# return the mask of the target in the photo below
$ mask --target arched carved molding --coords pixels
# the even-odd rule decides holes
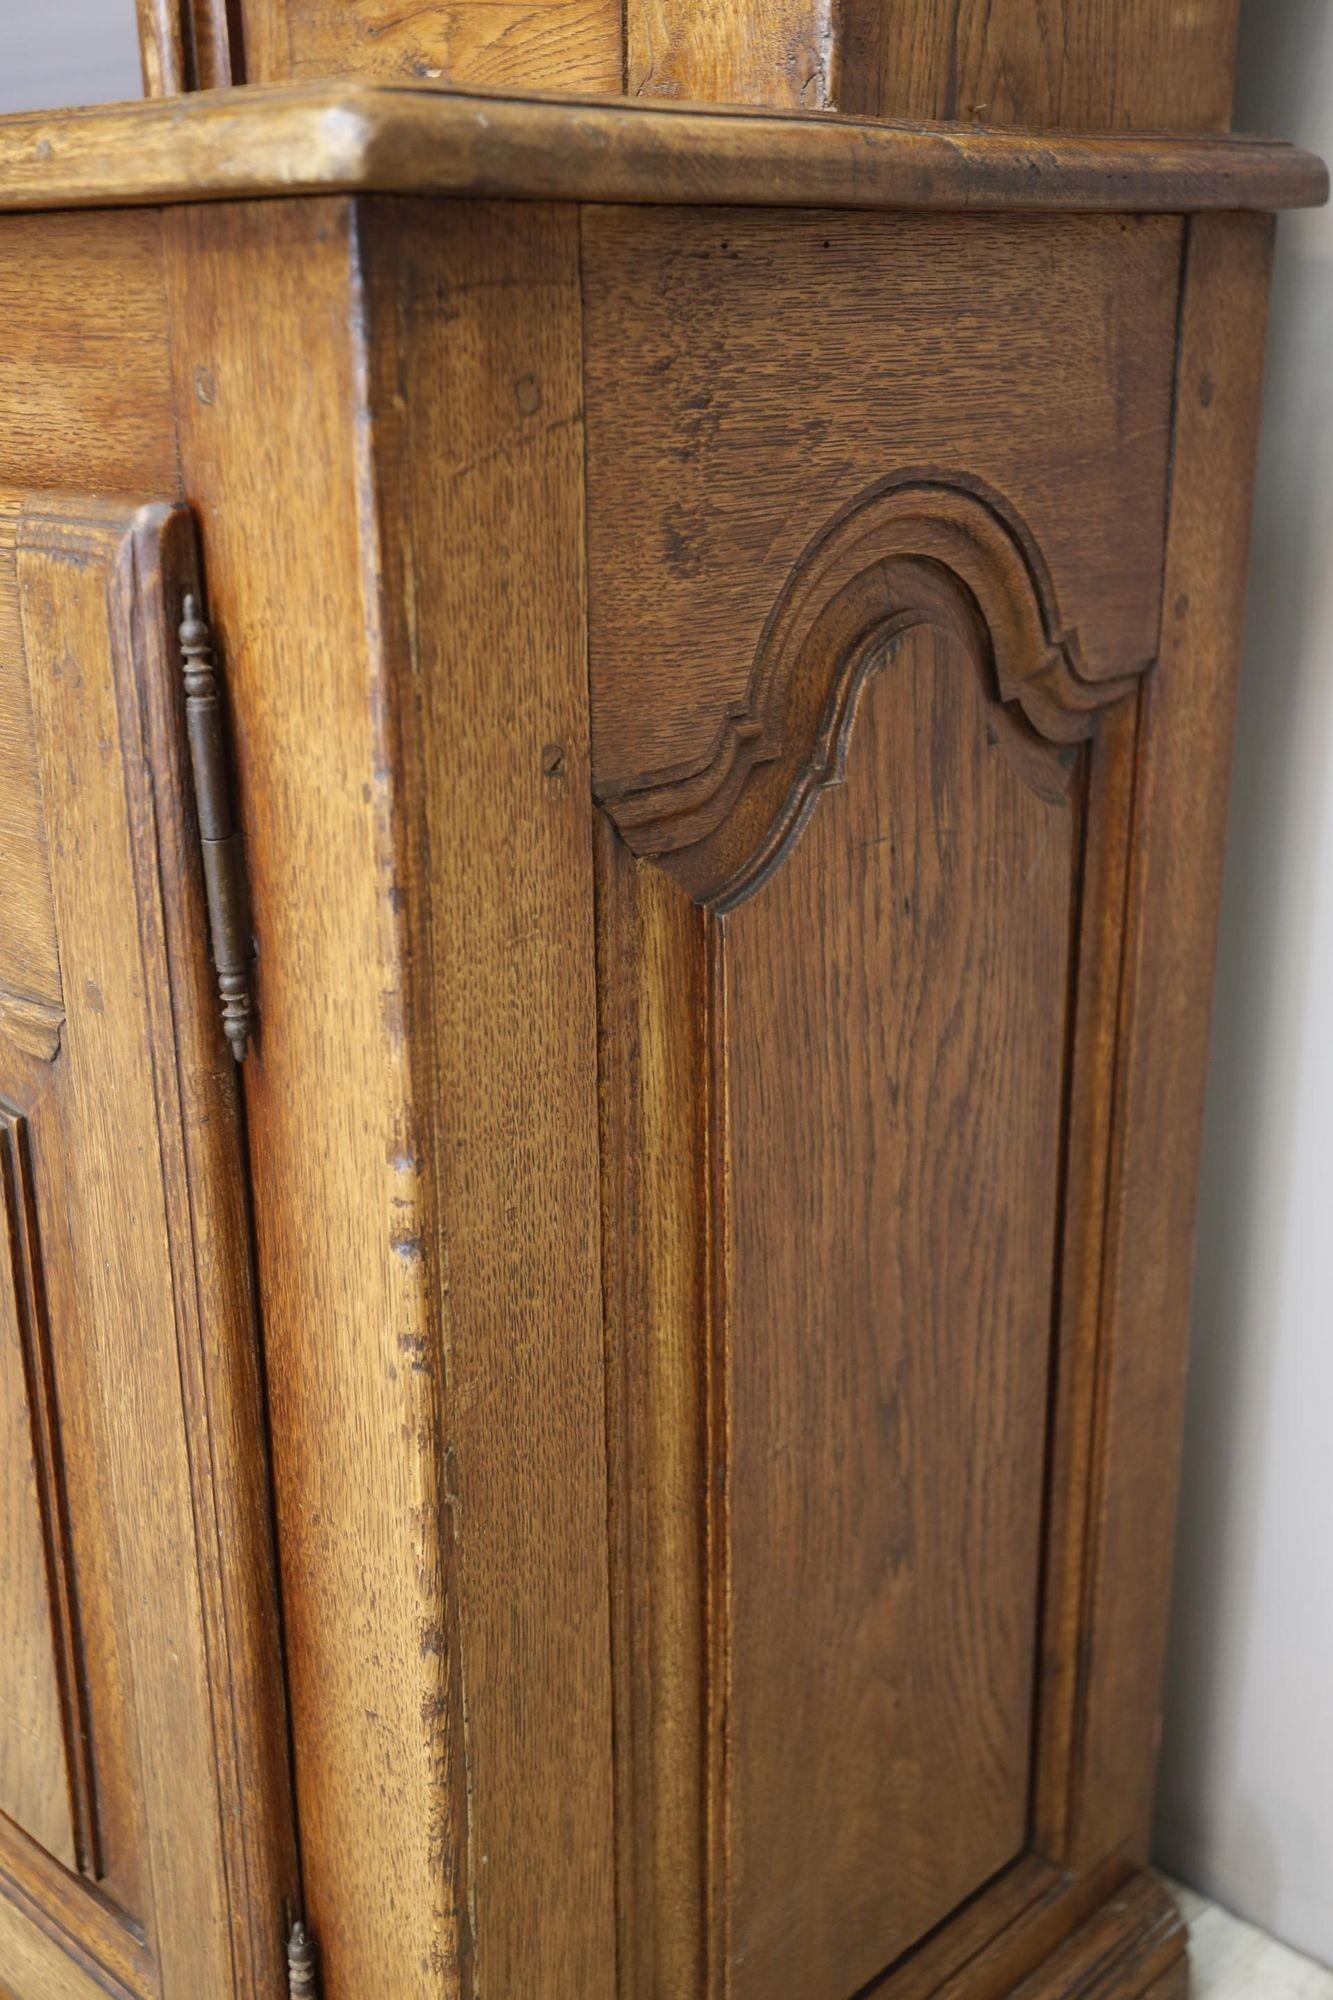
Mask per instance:
[[[925,626],[950,634],[972,657],[992,704],[996,731],[1028,781],[1047,797],[1067,784],[1071,748],[1093,733],[1099,711],[1128,694],[1149,662],[1112,679],[1093,680],[1085,669],[1076,632],[1062,630],[1049,573],[1033,537],[1001,498],[977,480],[906,473],[873,489],[845,510],[808,546],[774,607],[760,638],[745,700],[726,715],[707,759],[598,788],[597,799],[633,852],[662,864],[699,901],[723,911],[745,898],[769,875],[798,836],[822,790],[841,782],[861,692],[907,632]]]

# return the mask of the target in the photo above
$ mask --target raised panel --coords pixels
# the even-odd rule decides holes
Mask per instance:
[[[0,778],[34,771],[64,996],[59,1007],[0,1016],[0,1166],[5,1172],[0,1307],[0,1416],[10,1448],[0,1482],[0,1534],[23,1566],[12,1573],[20,1643],[0,1661],[0,1977],[24,2000],[57,1992],[260,1996],[277,1990],[294,1891],[283,1704],[234,1067],[221,1039],[182,742],[182,667],[176,636],[186,591],[198,589],[189,516],[180,508],[20,494],[10,507],[12,565],[0,578],[0,601],[30,701],[28,733],[7,745]]]
[[[1088,1474],[1077,1280],[1070,1276],[1069,1368],[1059,1368],[1068,1203],[1093,1226],[1106,1044],[1118,998],[1101,960],[1121,896],[1136,672],[1093,677],[1032,530],[1005,497],[977,480],[902,473],[863,493],[815,533],[764,619],[743,702],[726,715],[709,758],[605,788],[599,908],[615,1550],[626,1964],[631,1994],[699,1990],[714,2000],[820,2000],[886,1977],[885,1993],[920,2000],[1008,1924],[1074,1924],[1088,1907],[1062,1890],[1059,1803],[1073,1783],[1067,1693],[1077,1675],[1077,1635],[1046,1599],[1047,1549],[1076,1543]],[[1080,1090],[1070,1167],[1071,1064],[1077,1011]]]
[[[76,1659],[69,1566],[60,1484],[58,1432],[39,1246],[35,1235],[25,1120],[0,1101],[0,1601],[4,1607],[6,1642],[0,1650],[0,1809],[71,1869],[79,1864],[75,1825],[76,1783],[86,1837],[90,1806],[78,1690],[71,1678]]]
[[[852,1993],[1023,1850],[1027,1826],[1040,1523],[1059,1185],[1062,1076],[1078,813],[1059,789],[1040,797],[1008,755],[974,665],[955,640],[920,630],[907,638],[863,693],[843,785],[828,793],[783,867],[720,924],[718,1047],[728,1182],[721,1328],[726,1405],[726,1797],[730,1992],[739,2000]]]

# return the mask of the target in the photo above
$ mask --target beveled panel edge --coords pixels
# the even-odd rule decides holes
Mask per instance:
[[[458,197],[915,210],[1181,212],[1318,206],[1328,198],[1328,171],[1316,157],[1281,142],[1256,138],[1088,137],[675,104],[334,81],[201,92],[135,104],[0,118],[0,209],[22,210],[180,202],[319,192],[389,192]]]

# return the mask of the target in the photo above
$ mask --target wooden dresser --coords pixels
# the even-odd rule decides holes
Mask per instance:
[[[1184,1933],[1146,1867],[1181,1415],[1197,1159],[1273,212],[1326,197],[1323,167],[1281,143],[1226,137],[1234,5],[929,0],[459,2],[427,10],[303,0],[143,4],[148,102],[0,123],[0,1994],[38,2000],[1115,2000],[1185,1992]]]

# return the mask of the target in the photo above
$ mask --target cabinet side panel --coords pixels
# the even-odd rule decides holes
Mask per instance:
[[[1272,235],[1268,218],[1216,217],[1190,224],[1179,365],[1176,434],[1159,668],[1143,687],[1126,934],[1124,992],[1103,1298],[1103,1357],[1097,1420],[1100,1488],[1094,1496],[1094,1566],[1085,1612],[1085,1682],[1073,1859],[1084,1865],[1122,1842],[1145,1855],[1155,1774],[1180,1440],[1203,1102]]]
[[[440,1338],[445,1380],[444,1447],[469,1793],[465,1870],[479,1993],[541,1992],[544,2000],[608,2000],[615,1988],[606,1465],[601,1306],[592,860],[584,562],[582,383],[577,214],[540,205],[369,203],[365,213],[387,622],[401,673],[404,837],[412,969],[407,1015],[425,1146],[435,1172],[432,1248],[442,1279]]]

